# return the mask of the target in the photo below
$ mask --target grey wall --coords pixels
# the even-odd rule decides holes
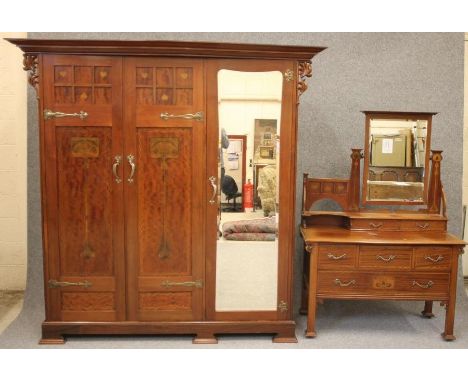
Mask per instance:
[[[309,89],[301,98],[299,126],[297,184],[298,189],[296,217],[299,223],[302,172],[307,172],[313,176],[324,177],[345,177],[349,175],[351,147],[364,147],[364,119],[361,110],[382,110],[439,112],[433,121],[433,148],[445,150],[442,165],[443,183],[448,197],[449,230],[456,235],[461,235],[462,211],[463,88],[464,33],[241,33],[29,33],[28,38],[144,39],[155,39],[290,44],[329,47],[313,60],[313,77],[308,81]],[[40,304],[37,294],[42,290],[42,274],[39,185],[37,122],[36,102],[30,91],[29,100],[28,137],[28,208],[29,256],[27,305]],[[301,248],[297,237],[296,286],[299,283]]]

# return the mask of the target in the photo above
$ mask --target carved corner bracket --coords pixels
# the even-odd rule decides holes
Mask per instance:
[[[306,91],[308,87],[306,83],[306,79],[312,77],[312,66],[310,61],[306,61],[302,62],[299,62],[298,67],[298,82],[297,86],[298,96],[299,97]]]
[[[33,86],[36,92],[36,97],[39,98],[39,61],[37,55],[28,54],[24,54],[23,63],[23,69],[29,72],[28,83]]]

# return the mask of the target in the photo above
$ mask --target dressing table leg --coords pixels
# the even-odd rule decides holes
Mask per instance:
[[[456,339],[453,333],[454,331],[455,306],[456,302],[456,293],[458,273],[458,257],[456,249],[452,249],[452,262],[450,278],[449,295],[448,303],[446,307],[445,328],[444,333],[442,333],[443,338],[447,341],[451,341]]]
[[[308,308],[307,306],[308,302],[308,289],[309,267],[309,255],[305,248],[304,250],[303,259],[303,270],[302,285],[301,306],[299,312],[300,314],[305,315],[307,314]]]
[[[424,317],[429,318],[435,317],[432,311],[433,305],[433,301],[425,301],[424,309],[421,313]]]
[[[309,275],[309,282],[308,305],[307,328],[305,334],[306,337],[311,338],[316,337],[315,324],[317,305],[317,280],[318,258],[318,244],[312,245],[307,245],[307,250],[310,254]]]

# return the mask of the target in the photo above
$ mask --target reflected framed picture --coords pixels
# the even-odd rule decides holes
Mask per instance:
[[[274,158],[274,148],[277,132],[277,127],[278,121],[275,119],[255,119],[254,134],[254,152],[262,158]],[[271,152],[266,149],[272,148]]]

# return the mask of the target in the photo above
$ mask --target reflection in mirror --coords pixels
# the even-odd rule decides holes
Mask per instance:
[[[369,148],[367,187],[367,200],[374,201],[399,201],[424,202],[424,184],[427,149],[426,144],[428,125],[428,120],[420,120],[398,119],[370,119]]]
[[[279,204],[279,161],[281,106],[283,78],[281,72],[241,72],[221,69],[218,73],[219,164],[218,226],[219,232],[217,244],[216,269],[216,311],[277,311],[278,234]]]

